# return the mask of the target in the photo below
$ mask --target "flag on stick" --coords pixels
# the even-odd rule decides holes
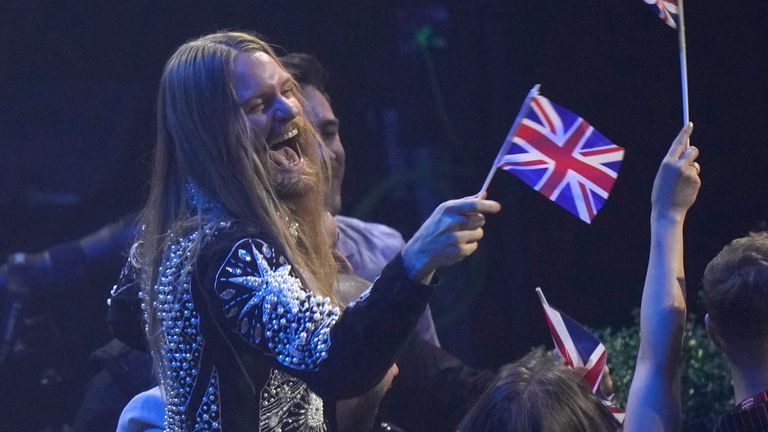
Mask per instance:
[[[605,368],[607,355],[604,345],[586,329],[573,319],[549,305],[541,289],[537,287],[536,291],[542,304],[547,322],[556,348],[566,364],[572,368],[586,369],[584,377],[593,393],[597,392]]]
[[[541,96],[533,96],[524,112],[524,117],[517,127],[510,131],[505,144],[506,150],[495,166],[515,174],[527,184],[584,221],[590,223],[607,199],[617,177],[625,150],[611,142],[579,116]]]
[[[644,0],[645,3],[649,5],[662,20],[671,27],[677,29],[678,27],[678,20],[679,16],[677,0]]]
[[[679,57],[681,76],[682,99],[683,113],[683,126],[687,125],[690,121],[689,111],[688,90],[687,57],[687,46],[685,30],[684,8],[683,4],[684,0],[642,0],[651,7],[664,22],[671,27],[677,29],[678,33],[679,47]]]
[[[542,304],[547,322],[557,351],[567,365],[571,368],[586,371],[583,376],[588,386],[591,390],[609,410],[619,422],[623,422],[625,413],[615,402],[614,395],[605,395],[600,389],[600,385],[605,369],[607,358],[607,352],[602,342],[576,321],[548,304],[541,288],[535,288]]]

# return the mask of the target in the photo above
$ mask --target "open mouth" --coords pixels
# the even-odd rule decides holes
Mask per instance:
[[[276,167],[289,170],[299,168],[303,165],[303,160],[300,148],[299,132],[297,126],[290,126],[284,133],[270,142],[269,147],[269,158]]]

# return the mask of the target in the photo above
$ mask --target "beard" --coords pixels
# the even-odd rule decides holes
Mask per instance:
[[[307,142],[309,135],[301,130],[297,136],[287,140],[282,143],[267,150],[267,171],[273,188],[279,198],[288,200],[301,198],[305,197],[314,190],[314,172],[310,160],[304,157],[308,145],[314,145]]]
[[[313,181],[306,169],[302,172],[288,172],[274,167],[270,167],[270,178],[275,192],[280,199],[290,200],[304,197],[313,191]]]

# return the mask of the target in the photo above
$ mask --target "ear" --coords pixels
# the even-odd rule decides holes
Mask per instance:
[[[716,326],[708,313],[706,313],[704,318],[706,331],[709,337],[718,349],[723,349],[721,340],[719,335],[718,335]]]

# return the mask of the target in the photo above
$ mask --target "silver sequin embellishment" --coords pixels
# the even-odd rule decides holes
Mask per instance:
[[[340,315],[339,309],[330,304],[330,299],[313,295],[304,289],[300,280],[293,275],[289,264],[283,264],[271,246],[258,239],[245,239],[236,244],[217,274],[214,289],[221,299],[225,316],[235,320],[231,324],[244,339],[255,345],[265,340],[267,349],[275,354],[277,361],[286,366],[300,370],[316,370],[320,362],[326,358],[331,343],[330,330]],[[242,268],[242,275],[234,275],[229,268]],[[235,290],[231,296],[228,290]],[[247,251],[246,256],[241,251]]]
[[[200,317],[194,307],[191,294],[192,252],[195,248],[200,248],[212,238],[218,230],[228,227],[228,222],[207,223],[202,229],[181,237],[171,234],[164,255],[155,289],[157,297],[153,305],[160,322],[162,339],[160,384],[164,391],[167,401],[165,415],[164,430],[172,432],[188,431],[185,412],[189,404],[192,390],[199,374],[200,358],[205,341],[201,336],[199,327]],[[198,414],[205,408],[206,413],[200,414],[203,421],[196,418],[195,431],[219,431],[218,378],[213,374],[210,379],[206,394],[206,398],[199,407]]]
[[[304,382],[283,372],[273,369],[260,395],[260,426],[259,431],[266,432],[323,432],[328,431],[323,416],[323,400],[310,390]]]
[[[196,414],[194,432],[203,431],[221,431],[221,426],[219,399],[219,383],[217,369],[214,367],[200,407]]]

